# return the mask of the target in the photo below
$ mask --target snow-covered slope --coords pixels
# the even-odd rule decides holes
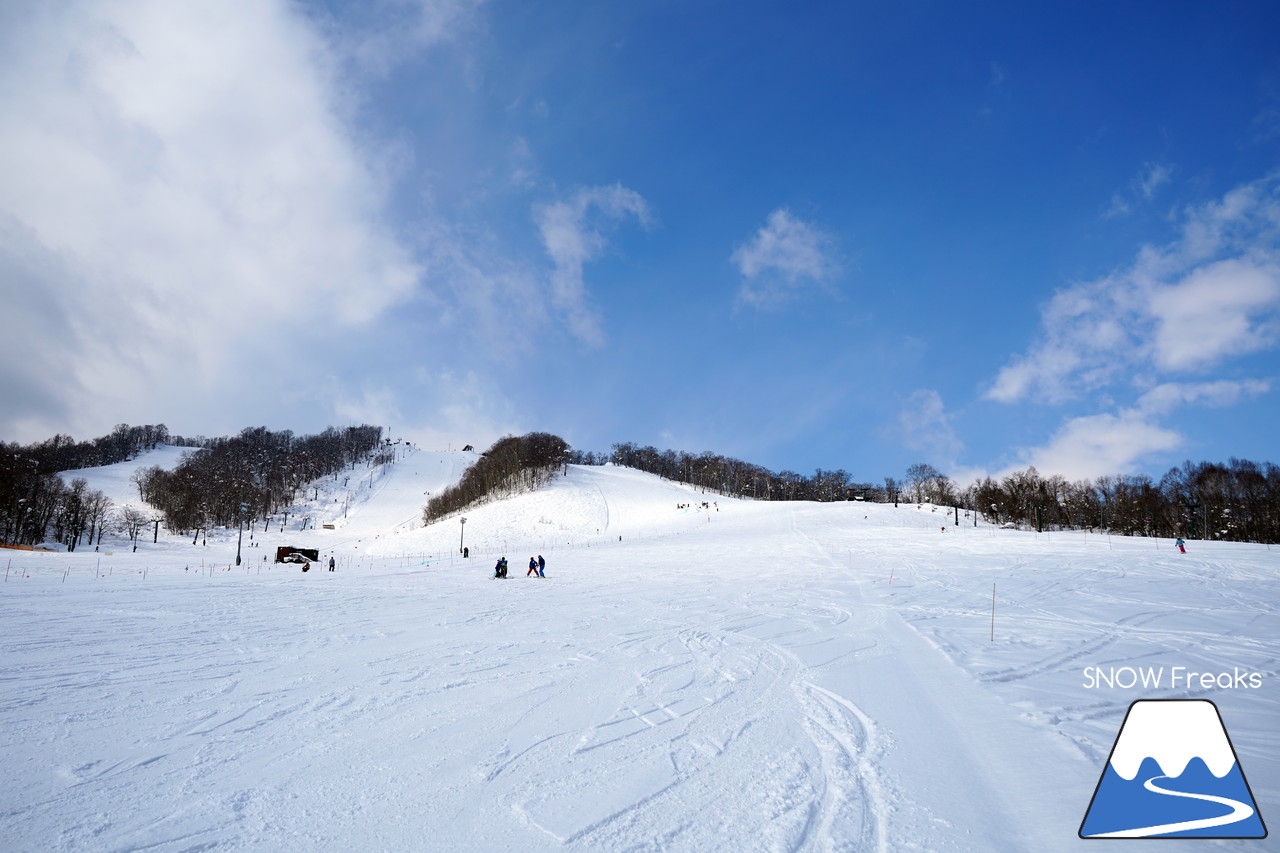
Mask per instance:
[[[13,778],[0,789],[0,834],[6,850],[818,850],[1057,851],[1085,844],[1076,834],[1129,703],[1138,698],[1210,698],[1216,702],[1264,818],[1280,796],[1279,549],[1192,541],[1187,555],[1154,540],[996,530],[942,509],[859,504],[769,504],[723,499],[621,468],[573,468],[542,491],[487,505],[423,529],[417,521],[425,495],[461,475],[463,456],[420,452],[325,487],[297,512],[335,529],[258,529],[245,565],[234,567],[235,531],[214,533],[205,547],[176,536],[131,553],[14,554],[0,599],[1,761]],[[277,544],[309,544],[337,557],[338,572],[277,565],[259,558]],[[1101,683],[1091,669],[1160,668],[1163,680],[1144,688]],[[1184,672],[1259,674],[1258,687],[1222,687],[1169,679],[1176,666]],[[524,563],[539,552],[548,560],[547,579],[525,579]],[[492,580],[493,558],[508,555],[513,578]],[[484,556],[458,558],[459,536]]]
[[[68,483],[77,478],[85,479],[89,489],[100,491],[117,506],[147,506],[141,501],[137,485],[131,479],[138,469],[156,467],[166,470],[174,469],[186,454],[196,452],[191,448],[162,445],[154,449],[143,453],[134,459],[110,465],[62,472],[59,476]]]

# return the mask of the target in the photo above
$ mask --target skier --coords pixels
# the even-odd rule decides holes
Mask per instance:
[[[1176,538],[1175,544],[1178,548],[1181,553],[1186,553],[1185,543],[1182,538]]]
[[[536,561],[532,556],[529,561],[529,566],[526,576],[527,578],[531,575],[538,577],[538,566]]]
[[[505,557],[501,557],[497,562],[495,566],[495,571],[494,578],[507,578],[507,561]]]
[[[545,577],[545,560],[542,555],[538,555],[537,559],[538,569],[538,573],[540,577]]]
[[[331,555],[329,562],[329,571],[335,571],[335,558]]]
[[[304,562],[301,571],[305,573],[309,571],[310,567],[309,562]]]

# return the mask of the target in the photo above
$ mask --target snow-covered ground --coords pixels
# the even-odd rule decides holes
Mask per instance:
[[[146,509],[151,508],[141,500],[138,487],[131,479],[139,468],[159,467],[164,470],[173,470],[186,455],[197,451],[193,448],[163,445],[143,454],[137,459],[111,465],[63,472],[60,476],[68,485],[73,479],[82,478],[88,482],[90,489],[100,491],[118,507],[135,506]]]
[[[318,484],[288,518],[246,534],[243,565],[235,567],[236,531],[212,533],[206,547],[176,535],[107,553],[0,552],[9,565],[0,596],[0,767],[0,837],[4,850],[821,850],[1054,851],[1090,845],[1076,834],[1128,706],[1134,699],[1207,697],[1216,703],[1265,821],[1280,803],[1280,547],[1194,542],[1180,555],[1169,541],[999,530],[938,508],[863,504],[762,504],[708,495],[624,468],[572,468],[548,487],[421,529],[425,496],[457,478],[474,455],[403,450],[397,463]],[[262,561],[282,544],[318,548],[339,561],[336,573]],[[1160,686],[1107,686],[1091,668],[1148,675],[1163,667]],[[1268,841],[1167,841],[1175,849],[1277,849]],[[1259,676],[1206,686],[1186,672]],[[525,578],[529,556],[547,557],[547,579]],[[494,559],[509,557],[511,579],[491,579]]]

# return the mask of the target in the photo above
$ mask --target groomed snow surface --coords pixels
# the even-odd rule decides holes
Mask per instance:
[[[1091,847],[1076,834],[1130,702],[1142,698],[1208,698],[1216,702],[1265,821],[1280,800],[1280,713],[1276,677],[1280,645],[1280,548],[1194,541],[1182,555],[1166,540],[998,530],[940,508],[863,504],[751,503],[705,494],[624,468],[573,468],[540,491],[493,503],[424,529],[418,520],[426,495],[455,480],[475,456],[402,450],[399,462],[318,482],[288,520],[244,534],[243,565],[235,567],[236,531],[213,531],[206,546],[174,534],[64,555],[0,550],[8,574],[0,591],[0,762],[0,846],[6,851],[104,850],[441,851],[1049,851]],[[1160,687],[1098,686],[1085,668],[1164,668]],[[1258,688],[1169,684],[1170,671],[1261,673]],[[319,548],[325,557],[308,572],[263,560],[278,544]],[[1268,841],[1168,841],[1174,849],[1277,849]],[[81,473],[94,484],[128,478],[115,466]],[[525,578],[529,558],[546,557],[546,579]],[[510,558],[510,579],[490,578],[500,555]]]

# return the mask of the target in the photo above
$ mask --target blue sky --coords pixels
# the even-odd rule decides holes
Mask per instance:
[[[1268,2],[1226,4],[613,2],[112,2],[6,5],[0,14],[0,286],[3,290],[0,438],[30,442],[58,432],[91,438],[119,423],[166,422],[175,433],[225,434],[253,424],[308,433],[329,424],[372,421],[434,447],[544,429],[592,451],[620,441],[729,454],[781,471],[840,467],[873,482],[923,460],[960,479],[1034,466],[1069,477],[1162,472],[1183,460],[1280,459],[1276,432],[1280,326],[1280,7]]]

